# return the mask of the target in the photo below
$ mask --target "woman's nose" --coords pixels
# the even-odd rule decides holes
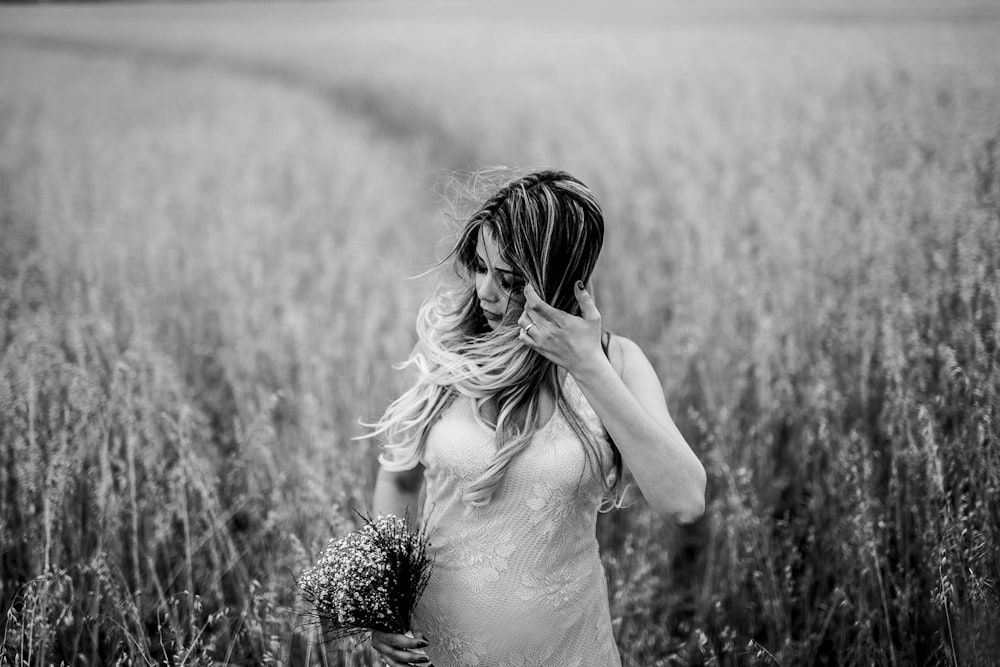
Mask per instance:
[[[476,290],[479,300],[486,303],[493,303],[497,301],[498,297],[498,293],[494,282],[488,273],[481,273],[476,276]]]

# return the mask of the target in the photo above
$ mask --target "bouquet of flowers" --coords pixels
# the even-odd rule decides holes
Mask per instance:
[[[374,520],[363,517],[365,525],[343,537],[331,540],[314,565],[304,571],[297,583],[305,599],[313,605],[314,611],[309,620],[319,625],[325,641],[335,641],[358,636],[370,630],[378,630],[401,634],[409,632],[412,611],[427,585],[432,567],[432,558],[427,554],[428,542],[424,530],[411,531],[406,520],[387,514]]]

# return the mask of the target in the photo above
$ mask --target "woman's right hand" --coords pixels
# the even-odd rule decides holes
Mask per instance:
[[[401,634],[396,634],[373,630],[371,634],[372,647],[381,654],[387,665],[391,667],[406,667],[412,664],[429,665],[429,659],[422,651],[418,653],[413,649],[422,649],[430,644],[418,633],[413,637]]]

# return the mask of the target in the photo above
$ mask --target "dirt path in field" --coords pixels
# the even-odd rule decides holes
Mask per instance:
[[[74,36],[43,34],[16,34],[0,31],[0,41],[4,46],[90,57],[121,58],[135,63],[184,70],[213,70],[236,76],[283,86],[319,99],[323,105],[335,111],[356,117],[373,127],[377,134],[392,142],[397,141],[404,145],[425,147],[428,170],[432,172],[443,170],[465,170],[474,168],[483,161],[471,146],[464,145],[433,116],[411,109],[403,100],[381,93],[374,87],[356,84],[322,81],[289,65],[198,49],[184,50],[167,46],[143,45],[121,41],[100,41]]]

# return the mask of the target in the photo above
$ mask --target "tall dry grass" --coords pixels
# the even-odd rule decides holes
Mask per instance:
[[[97,664],[127,655],[136,661],[198,662],[225,655],[234,662],[285,660],[294,637],[293,579],[324,542],[351,524],[350,508],[366,506],[373,469],[369,448],[351,441],[359,416],[373,414],[393,392],[391,361],[402,356],[413,335],[401,323],[416,309],[422,288],[402,278],[427,266],[425,237],[443,232],[424,208],[428,195],[408,189],[409,155],[375,136],[362,124],[291,90],[257,86],[209,74],[148,69],[139,64],[4,51],[4,143],[3,399],[3,599],[7,661],[46,664],[54,657]]]
[[[367,655],[325,656],[295,632],[291,578],[326,537],[344,530],[371,490],[372,452],[347,440],[359,416],[374,415],[396,390],[389,364],[407,351],[411,313],[429,285],[401,280],[425,268],[444,229],[427,194],[427,174],[473,161],[560,164],[595,185],[610,224],[596,291],[608,325],[640,343],[661,373],[675,417],[709,468],[709,512],[697,526],[678,530],[640,506],[602,517],[600,526],[617,636],[626,664],[991,664],[999,660],[997,366],[1000,241],[1000,74],[995,23],[685,22],[601,25],[571,19],[532,27],[512,20],[376,18],[312,7],[249,17],[237,8],[131,10],[101,17],[82,9],[58,29],[37,13],[2,57],[3,307],[3,599],[8,615],[4,660],[29,662],[142,660],[369,664]]]

